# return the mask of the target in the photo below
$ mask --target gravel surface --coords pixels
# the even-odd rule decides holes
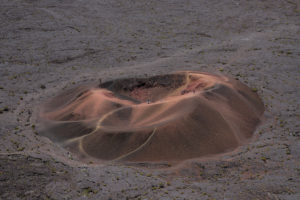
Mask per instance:
[[[173,0],[152,1],[138,0],[63,0],[1,0],[0,13],[0,139],[0,199],[183,199],[300,199],[300,79],[300,3],[296,0],[221,0],[189,0],[185,1]],[[266,109],[264,122],[256,131],[252,142],[229,154],[212,159],[190,160],[176,166],[168,164],[159,169],[148,164],[124,165],[118,163],[98,164],[94,163],[84,164],[74,155],[39,134],[39,106],[62,91],[83,83],[104,81],[128,77],[142,77],[169,73],[182,70],[194,70],[226,75],[237,78],[258,93],[263,101]]]

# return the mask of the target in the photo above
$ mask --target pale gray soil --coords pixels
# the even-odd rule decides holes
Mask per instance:
[[[298,0],[209,0],[188,0],[184,1],[174,0],[155,1],[145,0],[52,0],[1,0],[0,9],[0,151],[0,199],[296,199],[300,199],[300,59],[300,4]],[[159,170],[113,164],[102,165],[81,163],[76,157],[48,139],[39,135],[37,114],[39,105],[63,90],[84,82],[109,80],[122,77],[148,76],[156,74],[168,73],[178,70],[192,70],[213,72],[236,77],[259,93],[266,106],[265,121],[256,132],[254,141],[231,154],[207,161],[188,161],[176,169],[172,166]]]

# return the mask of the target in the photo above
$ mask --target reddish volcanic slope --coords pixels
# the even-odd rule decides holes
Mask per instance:
[[[213,155],[230,151],[249,140],[260,120],[264,107],[258,96],[242,83],[236,80],[227,77],[197,72],[178,72],[173,74],[156,76],[148,78],[139,78],[121,79],[103,83],[96,87],[79,87],[68,91],[54,98],[44,106],[41,116],[46,126],[44,134],[48,137],[84,157],[91,157],[103,160],[117,160],[138,162],[143,161],[177,161]]]

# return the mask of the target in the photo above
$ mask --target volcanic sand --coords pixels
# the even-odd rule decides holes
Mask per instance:
[[[178,72],[173,74],[156,76],[148,78],[135,78],[121,79],[103,83],[97,86],[81,86],[67,91],[56,97],[44,105],[41,116],[45,125],[44,134],[70,150],[79,154],[82,158],[91,157],[103,160],[116,160],[137,162],[144,161],[177,161],[213,155],[230,151],[247,142],[251,137],[260,120],[264,107],[257,94],[240,82],[234,79],[206,73],[194,72]]]

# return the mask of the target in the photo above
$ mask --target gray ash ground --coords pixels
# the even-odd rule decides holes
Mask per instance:
[[[236,0],[188,1],[151,1],[137,0],[123,1],[119,0],[59,1],[34,0],[12,1],[2,0],[0,10],[0,76],[0,199],[7,199],[300,199],[300,115],[299,111],[300,97],[300,8],[299,1],[291,0],[240,1]],[[143,77],[169,73],[177,70],[192,70],[218,73],[238,78],[260,95],[266,107],[264,123],[257,129],[254,141],[229,155],[225,155],[213,160],[199,161],[187,161],[184,166],[175,168],[166,164],[165,170],[158,170],[113,164],[106,165],[82,164],[76,157],[38,133],[38,106],[61,91],[82,83],[92,81],[97,82],[129,77]]]

